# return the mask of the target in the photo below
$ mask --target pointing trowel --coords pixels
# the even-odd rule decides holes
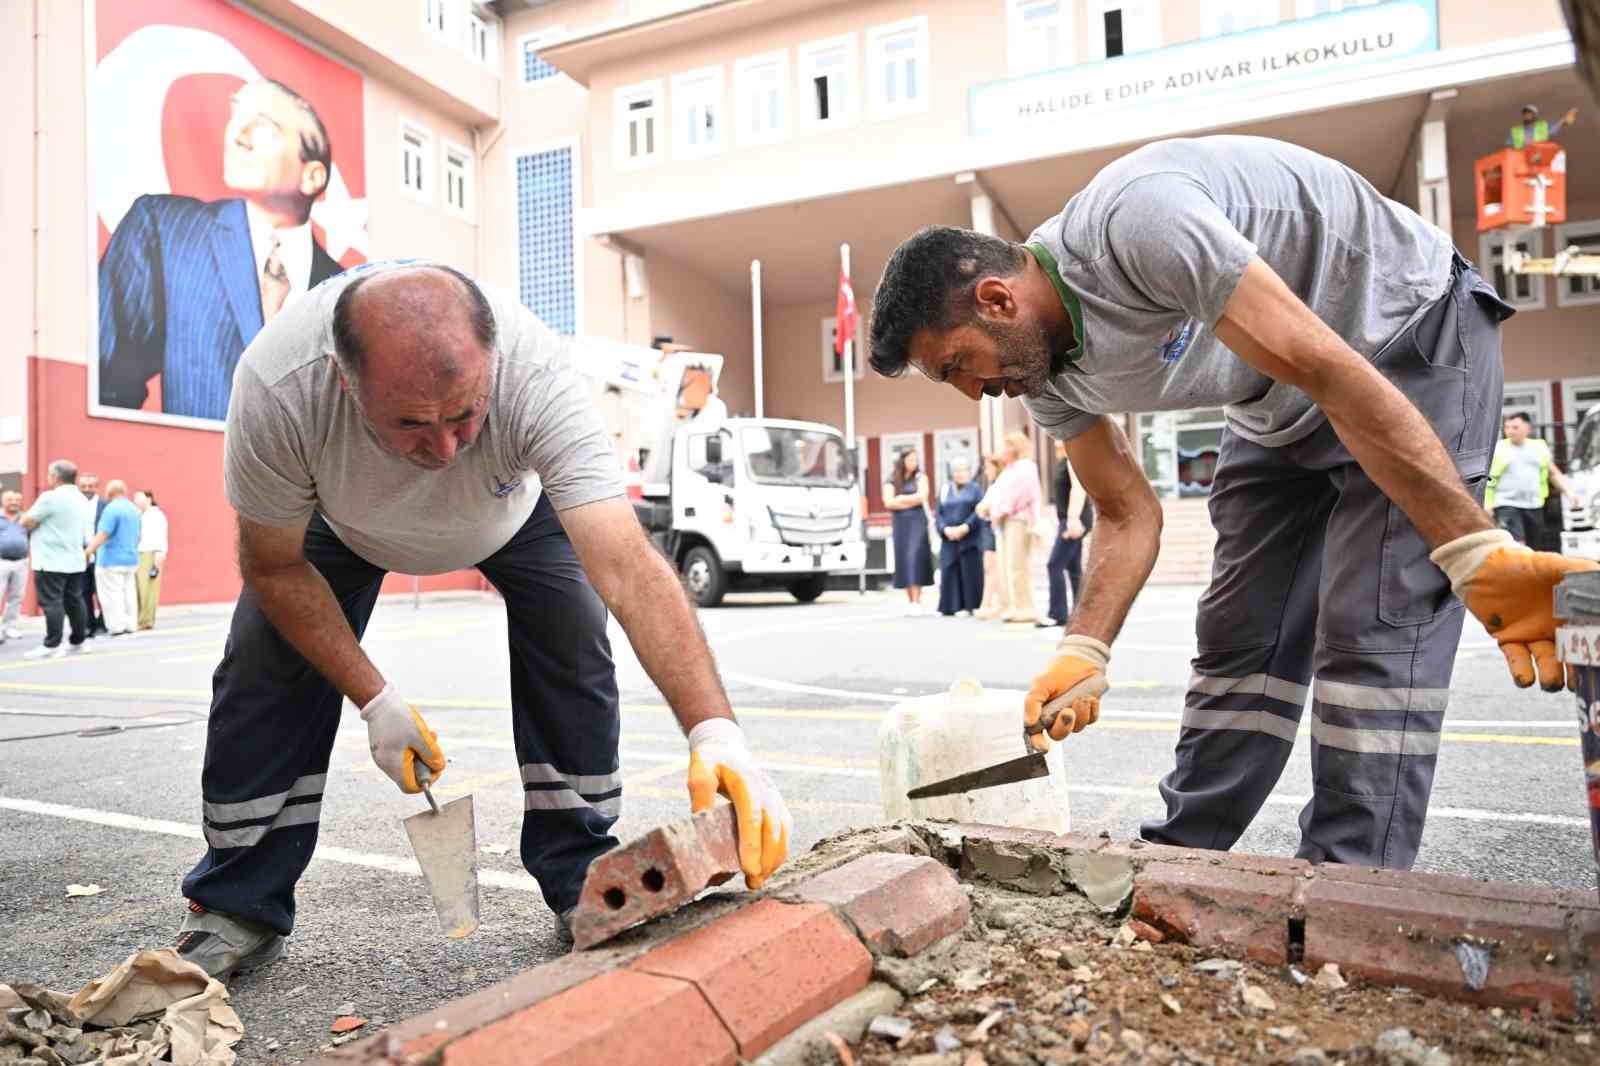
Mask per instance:
[[[470,795],[451,800],[441,807],[430,792],[431,775],[419,763],[417,770],[422,789],[431,809],[405,818],[403,824],[430,892],[442,927],[447,937],[459,939],[470,935],[479,925],[479,904],[473,799]]]
[[[1049,776],[1045,753],[1033,751],[1027,740],[1028,731],[1024,731],[1025,755],[980,769],[956,775],[946,779],[911,789],[907,794],[907,799],[916,800],[957,794]],[[1060,711],[1070,706],[1071,700],[1069,696],[1062,696],[1045,704],[1038,724],[1032,732],[1048,730]]]

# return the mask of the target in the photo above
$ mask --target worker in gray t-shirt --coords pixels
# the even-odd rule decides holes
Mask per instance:
[[[1111,648],[1161,543],[1162,508],[1114,414],[1223,406],[1227,420],[1209,504],[1217,539],[1211,585],[1200,602],[1195,661],[1173,770],[1160,785],[1168,814],[1142,827],[1147,840],[1227,849],[1247,827],[1283,771],[1309,696],[1314,794],[1301,816],[1301,857],[1408,868],[1420,842],[1462,615],[1452,590],[1499,640],[1515,683],[1557,690],[1568,680],[1553,653],[1552,588],[1568,570],[1595,566],[1525,549],[1496,527],[1480,504],[1503,392],[1498,324],[1512,312],[1437,230],[1340,163],[1286,143],[1242,136],[1156,142],[1111,163],[1021,244],[950,227],[927,227],[893,253],[874,298],[870,362],[888,377],[912,367],[970,396],[1020,396],[1036,423],[1062,440],[1099,517],[1084,593],[1052,660],[1025,698],[1024,732],[1039,751],[1097,720]],[[1042,706],[1062,697],[1070,708],[1048,722]]]
[[[566,933],[590,862],[617,843],[610,831],[620,813],[618,688],[605,626],[609,607],[688,735],[691,806],[705,810],[720,790],[737,808],[742,866],[749,886],[758,887],[785,858],[790,821],[783,799],[749,753],[686,595],[668,563],[647,540],[627,498],[608,434],[564,342],[519,304],[438,263],[372,264],[330,279],[275,316],[246,349],[235,373],[224,446],[224,483],[238,518],[238,553],[244,586],[214,683],[202,785],[206,853],[183,882],[189,908],[178,941],[179,953],[218,977],[276,959],[294,922],[294,887],[313,855],[329,763],[344,698],[360,709],[375,764],[406,793],[417,793],[447,769],[443,750],[423,718],[359,645],[387,571],[429,575],[474,566],[501,592],[507,609],[514,737],[523,783],[522,859]]]

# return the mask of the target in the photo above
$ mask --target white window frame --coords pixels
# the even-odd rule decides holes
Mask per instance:
[[[1578,295],[1571,295],[1567,277],[1551,276],[1557,295],[1557,306],[1564,308],[1600,304],[1600,277],[1585,277],[1589,291]],[[1574,236],[1594,237],[1600,235],[1600,219],[1583,222],[1570,222],[1554,227],[1554,250],[1557,254],[1571,244]]]
[[[666,112],[662,79],[653,79],[619,87],[613,91],[615,133],[614,146],[617,169],[635,169],[654,165],[664,156],[666,149]],[[645,138],[650,149],[635,156],[629,150],[629,134],[631,123],[637,118],[643,118],[653,122],[653,132]],[[635,101],[647,97],[652,101],[647,111],[634,110],[631,106]]]
[[[1108,9],[1119,8],[1124,10],[1124,56],[1161,49],[1164,44],[1161,34],[1161,0],[1087,0],[1089,59],[1094,62],[1107,59],[1103,16]],[[1128,17],[1130,11],[1138,13],[1139,32],[1132,32],[1132,21]],[[1142,46],[1133,48],[1126,47],[1135,38],[1145,41]]]
[[[453,9],[460,0],[422,0],[424,25],[430,34],[442,41],[450,41],[451,31],[455,22]]]
[[[831,315],[822,319],[820,336],[822,368],[822,379],[825,384],[842,384],[844,380],[842,369],[836,370],[833,364],[835,354],[834,347],[837,316]],[[856,381],[864,380],[865,374],[862,339],[862,317],[858,313],[856,323],[856,332],[852,354],[852,375]]]
[[[474,0],[467,0],[463,16],[462,47],[469,59],[499,76],[501,70],[502,41],[502,21],[484,5]],[[476,39],[480,27],[485,39],[485,51],[481,56],[476,53]]]
[[[443,178],[441,185],[442,201],[446,214],[475,223],[475,187],[476,160],[471,148],[446,140],[441,140],[442,165],[440,171]],[[452,171],[458,171],[462,182],[462,204],[458,206],[451,202],[449,187]],[[454,164],[459,159],[459,166]]]
[[[875,120],[925,112],[930,109],[933,86],[929,56],[929,40],[927,16],[915,16],[911,18],[867,28],[866,32],[867,108],[869,116]],[[891,41],[909,34],[913,36],[913,59],[916,64],[918,95],[889,101],[884,90],[887,62],[886,47]]]
[[[1075,0],[1007,0],[1008,41],[1008,71],[1013,78],[1071,66],[1076,60],[1076,54],[1073,13],[1077,5]],[[1038,67],[1024,61],[1029,54],[1028,37],[1029,24],[1025,16],[1027,10],[1048,3],[1056,4],[1055,24],[1060,48],[1056,64]]]
[[[422,204],[431,205],[433,201],[433,189],[436,179],[437,169],[433,161],[435,156],[437,140],[429,128],[402,115],[398,122],[397,161],[400,187],[404,195]],[[407,133],[414,135],[421,142],[416,151],[417,171],[420,188],[408,180],[410,169],[408,162]]]
[[[684,71],[671,78],[672,140],[674,159],[695,159],[719,154],[726,150],[728,137],[727,105],[724,68],[721,64]],[[712,120],[711,125],[712,140],[706,141],[691,136],[691,108],[709,108]]]
[[[1281,16],[1281,6],[1278,0],[1202,0],[1201,9],[1202,37],[1206,39],[1264,28],[1279,23]],[[1236,15],[1245,17],[1252,21],[1250,25],[1223,28],[1223,20]]]
[[[1577,401],[1576,394],[1579,389],[1600,389],[1600,376],[1562,379],[1563,419],[1564,424],[1577,424],[1582,416],[1577,410]],[[1600,404],[1598,399],[1589,409]]]
[[[740,58],[734,62],[733,91],[734,96],[733,117],[736,143],[742,146],[752,146],[775,143],[786,139],[789,133],[790,93],[789,63],[787,49]],[[751,119],[756,116],[751,79],[759,72],[765,80],[769,67],[773,72],[771,79],[772,87],[777,93],[777,126],[751,131]]]
[[[802,44],[796,48],[796,90],[801,129],[806,131],[821,132],[843,128],[855,123],[859,117],[859,58],[855,34],[848,34]],[[843,52],[842,70],[828,73],[830,116],[825,119],[817,118],[813,80],[819,59],[834,52]]]
[[[1531,412],[1536,426],[1552,421],[1553,408],[1552,399],[1552,384],[1549,379],[1541,380],[1517,381],[1504,383],[1503,396],[1509,396],[1514,393],[1523,392],[1530,392],[1536,395]],[[1502,406],[1502,421],[1511,414],[1523,409],[1527,406],[1519,403],[1513,405],[1503,399]]]
[[[1358,7],[1369,6],[1381,0],[1326,0],[1330,7],[1329,11],[1319,13],[1316,9],[1318,0],[1296,0],[1296,19],[1302,19],[1316,17],[1320,14],[1332,14]]]
[[[1544,256],[1544,232],[1542,228],[1510,227],[1495,230],[1479,235],[1479,267],[1492,286],[1494,282],[1497,255],[1502,255],[1507,236],[1514,235],[1520,244],[1525,237],[1530,257]],[[1543,310],[1547,305],[1545,277],[1541,275],[1527,275],[1530,295],[1523,299],[1518,299],[1513,291],[1500,294],[1507,303],[1520,310]]]
[[[566,76],[558,70],[555,75],[530,81],[525,79],[526,63],[526,52],[531,44],[537,52],[538,46],[546,44],[566,36],[564,28],[557,26],[517,36],[515,49],[516,75],[519,88],[525,90],[546,86],[563,80]]]

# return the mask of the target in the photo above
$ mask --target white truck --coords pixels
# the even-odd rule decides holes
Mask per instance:
[[[729,590],[785,589],[801,602],[813,602],[824,590],[831,575],[856,574],[866,562],[858,489],[850,450],[839,431],[825,424],[769,418],[731,417],[716,392],[723,361],[721,355],[656,350],[581,339],[575,342],[578,363],[602,389],[602,403],[622,454],[641,456],[634,509],[655,543],[677,567],[693,600],[702,607],[718,605]]]
[[[1581,421],[1568,456],[1566,476],[1579,497],[1578,506],[1565,504],[1563,514],[1562,553],[1569,556],[1600,561],[1600,405],[1596,405]]]

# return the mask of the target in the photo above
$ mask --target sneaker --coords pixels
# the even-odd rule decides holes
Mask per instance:
[[[235,973],[244,973],[276,960],[284,951],[284,938],[269,927],[253,921],[208,910],[191,900],[175,946],[180,957],[201,967],[210,976],[222,980]]]
[[[67,653],[78,656],[91,654],[93,650],[86,638],[84,642],[77,645],[67,645]]]
[[[67,653],[65,648],[61,646],[49,647],[41,645],[24,653],[22,658],[32,660],[55,659],[64,657]]]
[[[23,631],[14,627],[10,627],[3,630],[3,636],[7,639],[20,639],[23,635]]]

